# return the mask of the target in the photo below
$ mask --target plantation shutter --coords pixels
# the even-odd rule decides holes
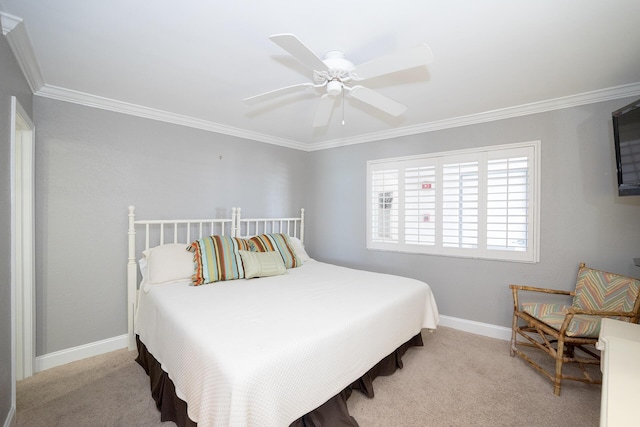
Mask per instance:
[[[539,258],[539,220],[538,195],[539,141],[392,159],[367,162],[367,248],[428,254],[530,262],[537,262]]]
[[[506,157],[488,161],[487,192],[487,249],[492,250],[509,250],[524,251],[529,245],[529,237],[528,228],[530,211],[529,198],[529,163],[527,157]]]
[[[443,246],[457,248],[478,248],[478,198],[479,172],[478,161],[470,162],[444,164],[442,169],[443,183],[443,193],[442,198],[443,218],[442,222],[443,234]]]
[[[371,198],[370,202],[371,220],[370,236],[373,242],[378,243],[398,243],[399,239],[398,233],[399,225],[399,169],[395,168],[372,171],[371,177]]]
[[[404,209],[404,231],[405,243],[411,245],[425,245],[434,246],[436,237],[436,165],[409,167],[404,170],[404,194],[405,198]]]

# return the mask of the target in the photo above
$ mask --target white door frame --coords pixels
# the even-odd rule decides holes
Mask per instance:
[[[15,408],[15,381],[33,375],[35,362],[35,279],[34,246],[34,218],[35,126],[16,98],[11,96],[11,134],[10,139],[11,195],[11,279],[12,329],[12,380],[13,386],[12,395],[13,405]]]

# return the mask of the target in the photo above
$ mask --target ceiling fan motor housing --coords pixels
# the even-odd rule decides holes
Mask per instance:
[[[327,82],[327,93],[333,96],[340,94],[342,90],[343,83],[350,80],[350,74],[355,68],[354,64],[347,60],[343,52],[339,51],[330,51],[325,54],[324,64],[327,66],[328,71],[318,72],[314,72],[314,79],[317,84],[322,84]]]

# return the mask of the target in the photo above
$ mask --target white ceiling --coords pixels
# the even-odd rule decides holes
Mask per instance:
[[[36,94],[173,122],[290,147],[309,150],[361,142],[640,94],[640,0],[425,0],[363,1],[237,0],[233,1],[189,0],[174,3],[163,0],[0,0],[0,11],[21,19],[22,41],[28,40],[33,49],[15,49],[16,41],[11,45],[21,61]],[[395,119],[347,96],[336,108],[327,128],[313,129],[312,123],[320,93],[311,90],[254,106],[246,106],[241,99],[281,87],[311,81],[312,73],[267,38],[277,33],[294,33],[321,58],[328,50],[342,50],[355,65],[423,42],[429,45],[435,56],[433,64],[366,81],[366,86],[410,107],[403,116]]]

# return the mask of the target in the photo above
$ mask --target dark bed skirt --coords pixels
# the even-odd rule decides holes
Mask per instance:
[[[366,373],[324,404],[293,422],[289,427],[357,427],[359,423],[348,413],[347,401],[353,390],[358,390],[370,398],[374,397],[373,381],[376,377],[390,375],[403,366],[401,358],[410,347],[423,345],[422,335],[418,333],[378,363]],[[152,397],[161,413],[161,421],[174,421],[178,427],[193,427],[198,425],[187,416],[187,404],[176,396],[174,383],[162,369],[160,364],[147,349],[136,335],[138,354],[136,360],[144,369],[149,376]]]

